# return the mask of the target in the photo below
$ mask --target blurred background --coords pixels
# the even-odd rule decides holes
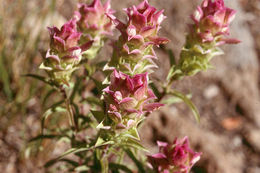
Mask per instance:
[[[181,81],[173,84],[175,88],[187,94],[191,93],[193,101],[200,111],[201,117],[201,123],[197,124],[193,117],[191,112],[185,104],[181,103],[166,107],[155,113],[148,118],[141,131],[141,137],[145,145],[155,152],[157,150],[155,146],[156,139],[170,142],[176,137],[189,136],[192,145],[196,150],[203,152],[202,158],[192,171],[196,173],[260,173],[260,105],[259,82],[260,76],[259,69],[260,47],[260,0],[228,0],[226,5],[237,10],[237,16],[232,25],[231,36],[243,41],[238,45],[228,45],[223,47],[225,55],[216,57],[211,63],[216,67],[206,72],[202,72],[193,77],[188,77]],[[49,37],[46,27],[54,25],[59,27],[72,16],[78,1],[74,0],[0,0],[0,171],[5,173],[50,172],[41,166],[59,150],[52,150],[56,145],[49,141],[43,145],[52,152],[34,152],[35,154],[29,156],[28,151],[29,140],[39,134],[41,117],[47,107],[43,96],[47,94],[49,88],[36,80],[22,76],[29,73],[44,75],[43,71],[38,69],[43,57],[44,53],[48,48]],[[173,50],[177,59],[184,41],[187,24],[191,22],[189,16],[202,0],[150,0],[150,3],[160,9],[164,9],[167,17],[163,24],[160,35],[168,37],[171,41],[165,48]],[[153,74],[153,78],[164,79],[169,68],[167,53],[161,49],[157,49],[159,69]],[[122,9],[130,5],[139,4],[140,0],[111,0],[112,6],[117,11],[116,15],[121,19],[125,18]],[[108,55],[101,52],[100,57]]]

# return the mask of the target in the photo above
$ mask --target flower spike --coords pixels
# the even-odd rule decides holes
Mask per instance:
[[[163,14],[163,10],[158,11],[157,9],[149,4],[147,0],[145,0],[137,6],[133,6],[129,8],[124,9],[128,16],[128,20],[126,24],[118,20],[114,20],[117,25],[117,29],[122,33],[119,39],[115,44],[115,47],[113,56],[106,69],[116,69],[130,75],[134,75],[140,73],[146,72],[150,73],[152,72],[151,68],[157,67],[153,60],[153,59],[157,59],[152,46],[158,46],[161,44],[165,44],[169,41],[167,38],[159,37],[158,34],[162,21],[166,18]]]
[[[77,31],[76,26],[76,21],[73,19],[66,23],[59,29],[56,27],[48,27],[49,32],[50,36],[50,48],[47,52],[45,60],[41,65],[40,68],[45,69],[51,77],[52,79],[58,83],[63,83],[68,84],[70,77],[71,73],[76,69],[76,65],[80,62],[81,58],[81,49],[78,45],[81,35],[81,33]]]
[[[136,75],[132,77],[121,72],[114,70],[110,77],[111,82],[109,86],[104,89],[104,96],[108,111],[109,117],[114,121],[117,128],[122,127],[127,128],[130,120],[131,120],[131,124],[137,125],[138,121],[140,120],[142,115],[146,112],[150,112],[164,105],[163,104],[157,103],[152,102],[156,97],[151,89],[148,88],[148,74],[146,73]]]
[[[181,53],[179,62],[177,66],[173,67],[175,69],[171,70],[174,72],[171,80],[179,79],[186,75],[193,75],[202,70],[205,70],[211,67],[210,61],[214,56],[223,54],[223,52],[218,46],[225,44],[236,44],[240,42],[238,39],[226,38],[230,33],[230,24],[234,19],[236,11],[225,6],[224,1],[222,0],[214,0],[216,1],[208,0],[204,0],[200,6],[198,6],[194,13],[191,16],[191,18],[194,22],[194,24],[190,25],[189,32],[186,38],[186,42],[184,47]]]
[[[89,59],[90,59],[94,58],[100,49],[103,45],[108,36],[112,35],[114,27],[113,20],[115,20],[115,16],[113,15],[114,11],[114,10],[111,9],[109,0],[103,5],[102,4],[99,0],[95,0],[89,5],[83,3],[78,5],[78,11],[75,12],[75,14],[74,18],[76,19],[78,28],[83,34],[83,36],[80,42],[83,45],[89,43],[91,40],[92,42],[91,48],[86,51],[83,51],[83,56]]]

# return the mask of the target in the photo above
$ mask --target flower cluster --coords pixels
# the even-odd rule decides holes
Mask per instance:
[[[92,47],[85,51],[84,49],[83,54],[86,58],[90,59],[94,58],[100,49],[104,44],[104,41],[108,38],[106,37],[113,34],[114,24],[111,22],[116,19],[113,15],[114,11],[110,7],[110,1],[107,1],[103,6],[100,0],[94,0],[92,4],[89,5],[85,4],[79,4],[78,7],[78,11],[75,12],[75,16],[74,17],[77,21],[77,25],[80,32],[82,32],[82,37],[80,41],[81,44],[83,45],[89,42],[89,41],[93,41]]]
[[[195,12],[191,17],[195,23],[195,26],[196,34],[202,42],[211,42],[216,41],[214,42],[218,45],[226,43],[236,43],[237,41],[238,40],[232,39],[225,39],[223,36],[229,35],[229,26],[230,24],[233,20],[235,16],[235,10],[225,7],[224,2],[223,0],[216,0],[213,2],[210,0],[204,0],[201,6],[198,6],[196,11]]]
[[[164,104],[150,102],[157,98],[156,97],[151,89],[148,88],[148,73],[134,75],[133,77],[132,77],[121,72],[114,70],[110,77],[111,84],[103,90],[105,93],[104,98],[105,96],[105,100],[107,107],[107,111],[109,116],[114,122],[116,129],[126,128],[127,129],[137,125],[136,123],[140,120],[141,116],[146,112],[150,112],[158,108]]]
[[[117,20],[114,22],[117,23],[117,28],[121,33],[119,40],[115,43],[115,47],[112,59],[111,60],[106,68],[111,69],[115,68],[127,74],[132,75],[145,72],[145,71],[152,72],[150,68],[157,67],[153,60],[157,58],[153,48],[154,45],[159,46],[160,44],[164,44],[168,42],[168,39],[157,36],[160,26],[161,22],[166,18],[163,14],[163,10],[158,11],[155,7],[149,5],[147,1],[148,0],[144,0],[140,5],[124,9],[128,16],[128,20],[126,24]]]
[[[215,0],[213,3],[212,0],[204,0],[201,5],[197,7],[196,11],[194,13],[191,17],[195,24],[190,25],[190,31],[187,36],[186,43],[181,53],[179,64],[178,63],[179,76],[188,75],[193,75],[202,70],[206,70],[211,66],[209,62],[214,56],[223,54],[222,50],[216,46],[218,46],[226,43],[231,44],[239,43],[239,41],[235,39],[226,38],[229,34],[229,30],[230,24],[233,20],[235,16],[235,10],[226,7],[223,0]],[[174,78],[178,78],[177,74]]]
[[[54,132],[56,136],[69,138],[71,142],[71,148],[56,159],[51,160],[44,165],[48,167],[68,154],[75,154],[79,163],[71,165],[68,170],[76,171],[101,172],[118,172],[122,171],[131,172],[131,166],[121,162],[132,160],[141,172],[176,173],[189,173],[196,162],[200,159],[201,153],[195,152],[190,148],[188,138],[176,139],[172,143],[158,142],[159,152],[155,154],[147,156],[148,165],[143,157],[138,156],[140,150],[147,151],[141,143],[138,131],[138,126],[148,114],[164,105],[158,102],[163,99],[164,103],[172,104],[172,99],[166,100],[164,96],[173,96],[184,101],[193,111],[197,120],[199,121],[198,111],[189,99],[183,94],[173,89],[171,84],[176,80],[188,75],[192,75],[209,67],[209,60],[214,56],[223,52],[216,46],[228,43],[237,43],[237,40],[225,38],[229,35],[229,26],[235,15],[235,11],[226,7],[223,0],[204,0],[191,17],[194,22],[190,27],[190,31],[187,36],[185,45],[181,52],[179,63],[170,61],[171,66],[166,80],[158,88],[149,81],[149,75],[153,68],[157,66],[154,61],[157,57],[153,47],[167,43],[169,39],[158,36],[162,21],[166,18],[162,10],[158,10],[145,0],[137,6],[133,6],[124,10],[129,18],[125,23],[120,21],[113,16],[114,12],[111,8],[109,0],[103,5],[100,0],[94,0],[90,5],[80,4],[72,19],[65,23],[60,29],[56,27],[49,27],[50,39],[50,47],[40,68],[47,70],[51,81],[43,79],[54,88],[47,94],[46,98],[52,94],[53,89],[60,88],[59,92],[64,96],[59,105],[55,104],[44,113],[50,115],[52,113],[67,112],[72,127],[59,129],[57,135],[57,130],[48,129],[48,133]],[[100,68],[104,62],[92,63],[91,59],[96,56],[113,30],[114,26],[122,33],[113,45],[113,53],[111,59],[106,63],[103,73],[105,79],[102,84],[95,78],[96,74],[100,74]],[[70,79],[73,71],[85,62],[85,76],[77,76],[77,81],[73,85]],[[44,131],[44,120],[47,118],[43,118],[42,125],[42,134]],[[84,87],[86,82],[92,86]],[[97,98],[101,93],[101,99]],[[91,136],[85,136],[90,132]],[[152,88],[148,88],[150,83]]]
[[[81,33],[77,31],[76,26],[76,21],[74,20],[70,20],[62,26],[60,30],[56,27],[49,27],[50,39],[51,40],[50,44],[50,48],[47,52],[45,61],[42,63],[41,68],[44,69],[50,74],[51,78],[58,82],[67,83],[69,80],[71,73],[75,70],[75,66],[80,62],[81,58],[81,49],[78,44],[78,42],[81,36]]]
[[[91,5],[79,4],[79,11],[75,11],[75,17],[66,23],[59,29],[56,27],[49,27],[50,39],[50,48],[47,52],[45,60],[41,65],[40,68],[46,70],[50,76],[52,80],[59,84],[68,84],[72,72],[76,69],[82,58],[82,57],[87,56],[87,58],[91,58],[95,57],[98,51],[102,46],[107,36],[112,34],[113,25],[111,20],[114,19],[113,11],[110,7],[109,1],[103,6],[99,0],[94,0]]]
[[[157,35],[160,28],[160,24],[166,18],[163,14],[163,10],[158,10],[154,7],[148,4],[148,0],[145,0],[137,6],[133,6],[124,10],[128,16],[128,21],[124,23],[118,20],[114,20],[117,26],[117,28],[121,33],[119,39],[115,42],[113,54],[111,60],[103,69],[113,71],[110,77],[110,85],[104,89],[104,97],[107,109],[107,115],[114,121],[112,126],[116,129],[129,129],[132,127],[136,127],[146,112],[150,112],[162,106],[162,104],[153,102],[156,98],[152,90],[148,88],[149,79],[148,75],[151,71],[151,67],[157,67],[153,60],[157,58],[153,46],[157,46],[168,42],[168,39],[160,37]]]
[[[189,144],[188,138],[184,137],[183,139],[179,140],[176,138],[173,142],[173,144],[169,144],[164,142],[157,142],[159,149],[159,153],[148,156],[148,160],[151,165],[155,171],[156,170],[159,173],[189,173],[189,172],[192,167],[200,158],[201,153],[194,152],[194,151],[190,149]]]

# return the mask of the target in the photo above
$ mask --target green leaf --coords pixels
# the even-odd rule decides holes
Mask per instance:
[[[70,102],[73,102],[74,99],[77,91],[78,91],[79,88],[82,80],[84,78],[82,77],[78,77],[76,82],[73,88],[72,94],[71,94],[70,98]]]
[[[92,77],[90,77],[94,82],[97,88],[99,93],[101,94],[103,89],[105,88],[105,85],[102,84],[102,82],[97,80]]]
[[[103,143],[97,146],[90,147],[86,148],[72,148],[68,150],[58,157],[49,161],[43,166],[48,167],[50,167],[51,166],[62,159],[66,156],[70,154],[74,154],[86,151],[92,150],[94,149],[105,145],[114,144],[114,142],[113,141],[110,141]]]
[[[31,141],[28,142],[32,142],[37,140],[48,139],[60,138],[64,136],[58,135],[39,135],[35,137],[29,140]]]
[[[96,128],[98,129],[102,129],[107,130],[111,128],[110,126],[105,126],[104,124],[104,120],[102,120],[97,126]]]
[[[7,67],[6,67],[3,61],[6,58],[4,49],[3,48],[2,55],[1,57],[0,55],[0,81],[2,81],[3,85],[3,90],[6,95],[8,99],[8,101],[11,101],[13,97],[13,95],[10,83],[10,79],[7,69],[9,68]]]
[[[65,152],[60,156],[47,162],[44,166],[46,167],[50,167],[51,166],[62,159],[66,156],[70,154],[73,154],[81,152],[86,151],[93,149],[94,148],[72,148],[70,149]]]
[[[101,172],[104,173],[109,173],[109,163],[107,157],[102,157],[100,161],[101,165]]]
[[[64,159],[66,158],[60,160],[60,161],[68,163],[75,167],[79,166],[78,165],[78,162],[68,159]]]
[[[193,113],[197,122],[200,122],[200,116],[198,111],[196,107],[189,98],[180,92],[179,92],[175,90],[175,91],[170,92],[170,94],[175,96],[181,99],[189,106]]]
[[[133,152],[129,149],[124,149],[124,150],[131,159],[135,164],[137,166],[138,170],[139,173],[145,173],[144,167],[142,163],[136,158]]]
[[[157,98],[160,98],[161,96],[161,94],[157,88],[154,83],[151,83],[149,84]]]
[[[96,65],[96,66],[98,69],[103,70],[104,66],[109,62],[105,61],[101,61],[102,62],[98,62]]]
[[[170,69],[167,76],[167,81],[174,80],[172,78],[177,75],[178,77],[178,75],[181,76],[183,75],[181,70],[176,67],[178,66],[173,65]]]
[[[51,115],[56,112],[67,112],[67,109],[60,107],[52,107],[46,111],[43,116],[41,122],[41,131],[43,135],[44,130],[45,120]]]
[[[175,65],[171,66],[171,67],[169,71],[166,79],[169,81],[172,77],[173,76],[176,69],[175,70],[176,66]]]
[[[117,170],[117,171],[121,170],[127,173],[134,173],[126,166],[121,164],[113,163],[109,163],[109,168],[112,170]]]
[[[41,81],[47,84],[50,84],[45,77],[39,75],[33,74],[26,74],[22,76],[29,77],[30,77]]]
[[[97,142],[96,140],[95,146],[98,146],[103,144],[104,142],[103,138],[99,137],[98,136]]]
[[[91,110],[91,112],[95,118],[100,124],[101,122],[104,118],[105,116],[103,111],[95,111]]]
[[[129,129],[125,135],[122,135],[130,138],[131,138],[135,140],[140,141],[139,133],[138,132],[136,128],[137,127],[134,127],[130,129],[130,131]]]
[[[172,50],[170,48],[168,51],[168,55],[170,63],[171,66],[176,65],[176,62],[175,57]]]
[[[144,146],[143,147],[141,143],[140,145],[140,142],[136,140],[129,138],[128,138],[126,142],[121,142],[120,145],[122,147],[126,146],[127,147],[134,148],[138,150],[143,150],[141,151],[149,152]]]
[[[96,106],[101,106],[101,108],[103,103],[99,98],[95,97],[88,97],[85,99],[89,104],[98,105]]]
[[[49,91],[48,92],[44,98],[43,101],[43,105],[45,105],[47,100],[48,100],[48,99],[56,90],[57,89],[52,89]]]
[[[75,171],[79,172],[84,171],[89,171],[91,169],[85,165],[82,165],[77,167],[76,166]]]
[[[163,99],[161,102],[161,103],[170,105],[171,104],[179,103],[183,102],[183,99],[180,98],[175,96],[172,96],[166,99]],[[186,94],[187,98],[191,99],[191,94],[187,95]]]

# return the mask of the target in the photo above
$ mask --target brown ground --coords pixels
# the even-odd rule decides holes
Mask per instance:
[[[189,136],[192,146],[203,153],[201,160],[193,171],[197,173],[260,173],[260,102],[259,87],[260,29],[260,0],[231,0],[226,3],[238,11],[237,16],[231,30],[232,36],[240,39],[242,43],[238,45],[228,45],[224,47],[225,55],[216,57],[213,61],[215,68],[192,77],[187,77],[183,81],[173,84],[177,89],[186,93],[192,93],[192,99],[200,111],[201,117],[201,124],[196,123],[189,108],[182,103],[163,108],[160,112],[156,112],[148,118],[141,131],[141,135],[145,145],[155,152],[155,140],[162,140],[171,141],[176,137]],[[39,132],[40,123],[39,119],[45,109],[42,105],[42,95],[47,92],[40,83],[36,83],[31,80],[21,81],[19,76],[25,72],[39,73],[37,68],[41,60],[40,51],[47,48],[47,32],[43,32],[39,38],[39,44],[34,47],[29,44],[36,40],[32,31],[37,32],[35,26],[30,28],[30,40],[25,40],[28,36],[23,29],[31,26],[23,24],[19,31],[5,27],[1,29],[0,41],[4,39],[8,48],[14,51],[5,55],[18,56],[9,61],[5,60],[11,66],[10,87],[13,92],[13,98],[6,96],[7,91],[1,86],[4,82],[0,81],[0,105],[5,105],[0,108],[0,169],[7,173],[26,172],[45,172],[39,167],[46,159],[46,153],[30,161],[21,154],[28,140]],[[172,42],[166,47],[174,50],[176,58],[185,40],[186,23],[190,22],[188,16],[200,1],[196,0],[180,0],[176,1],[162,0],[150,0],[152,4],[159,8],[164,8],[168,17],[163,24],[161,35],[167,36]],[[49,6],[43,6],[41,2],[30,2],[31,6],[21,7],[11,0],[7,2],[0,2],[0,6],[5,3],[5,7],[9,6],[10,10],[4,11],[9,18],[8,24],[16,23],[15,19],[21,17],[14,14],[18,12],[26,16],[20,21],[24,23],[36,18],[32,14],[28,15],[28,11],[39,8],[41,9],[40,14],[46,17],[42,26],[51,25],[56,22],[60,23],[64,20],[62,16],[70,17],[72,8],[76,7],[75,2],[58,0],[55,6],[59,11],[50,15],[46,12]],[[169,68],[165,51],[158,50],[160,68],[155,72],[154,77],[159,78],[165,77],[165,69]],[[129,0],[112,0],[112,6],[120,9],[128,4],[137,4],[137,1]],[[23,44],[21,50],[16,47],[10,41],[20,39]],[[17,11],[11,11],[11,5]],[[0,73],[4,73],[0,66]],[[39,51],[33,51],[29,49],[35,49]],[[35,92],[39,88],[41,92]]]

